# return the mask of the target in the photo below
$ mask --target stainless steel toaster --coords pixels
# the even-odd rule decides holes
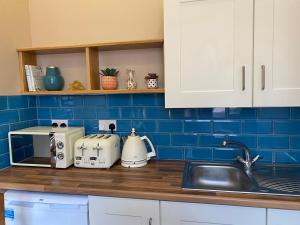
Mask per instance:
[[[113,134],[92,134],[94,135],[89,135],[81,138],[76,141],[75,145],[74,160],[74,164],[76,167],[87,168],[110,168],[120,157],[120,136]]]

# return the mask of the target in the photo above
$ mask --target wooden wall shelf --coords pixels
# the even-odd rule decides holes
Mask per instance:
[[[62,46],[40,47],[21,48],[17,49],[19,60],[21,84],[20,90],[21,94],[28,95],[60,95],[93,94],[119,94],[156,93],[163,93],[165,88],[155,89],[139,89],[133,90],[121,89],[108,91],[106,90],[100,90],[99,77],[98,73],[99,69],[99,55],[103,51],[131,50],[138,49],[163,48],[163,39],[158,39],[156,40],[144,40],[121,42],[101,43],[77,45]],[[67,59],[67,54],[71,54],[73,53],[82,53],[82,61],[85,57],[85,67],[86,73],[85,77],[87,90],[81,91],[71,91],[67,90],[57,91],[53,91],[29,92],[26,78],[25,69],[25,64],[37,65],[39,57],[44,57],[45,55],[60,54],[66,54]]]
[[[160,93],[164,93],[164,88],[160,88],[156,89],[138,89],[130,90],[126,89],[108,90],[84,90],[74,91],[70,90],[56,91],[42,91],[33,92],[25,91],[20,93],[23,95],[87,95],[106,94],[143,94]]]

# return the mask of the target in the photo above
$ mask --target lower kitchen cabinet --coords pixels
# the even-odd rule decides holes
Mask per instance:
[[[132,199],[122,198],[103,197],[89,196],[89,211],[90,225],[159,225],[159,201],[153,200]]]
[[[267,225],[299,225],[300,223],[300,211],[290,210],[271,209],[268,209],[267,212],[267,221],[268,221]]]
[[[184,203],[178,202],[161,202],[161,225],[215,225],[266,225],[266,209],[262,208],[241,207],[233,206],[216,205],[204,204]],[[279,225],[287,225],[286,223]]]

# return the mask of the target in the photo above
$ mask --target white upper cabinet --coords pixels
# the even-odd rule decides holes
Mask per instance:
[[[161,202],[161,225],[266,225],[266,209],[260,208],[243,207],[219,205],[205,204],[184,203],[180,202]],[[279,224],[282,225],[290,225],[288,224]]]
[[[260,0],[255,2],[255,15],[254,66],[254,106],[300,106],[300,24],[300,0]]]
[[[165,69],[166,103],[166,108],[201,107],[252,106],[252,85],[253,63],[253,0],[164,0],[164,22],[165,26],[164,31]]]
[[[300,211],[288,210],[270,209],[268,209],[268,214],[267,212],[268,217],[267,222],[268,220],[267,225],[299,225],[300,223]]]

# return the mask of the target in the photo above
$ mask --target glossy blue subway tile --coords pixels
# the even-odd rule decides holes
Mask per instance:
[[[101,107],[96,109],[97,111],[97,118],[100,119],[120,119],[121,117],[121,108],[117,107],[112,107],[108,108],[104,107]]]
[[[29,126],[29,122],[27,121],[22,122],[14,123],[10,124],[10,131],[12,131],[28,128]]]
[[[158,159],[178,160],[183,160],[184,158],[184,148],[180,147],[158,147],[157,154]]]
[[[146,118],[145,113],[145,108],[139,107],[122,107],[121,110],[121,118],[124,119],[142,119]],[[153,118],[148,118],[151,119]]]
[[[241,135],[228,135],[228,140],[240,142],[244,144],[249,148],[257,148],[257,136]]]
[[[262,136],[258,137],[258,148],[269,149],[288,149],[289,147],[289,137],[287,136]]]
[[[212,129],[211,121],[205,120],[185,120],[184,123],[184,133],[211,133]]]
[[[147,133],[144,135],[148,136],[148,137],[152,142],[155,146],[170,146],[171,142],[170,134],[162,133]]]
[[[236,161],[236,157],[242,154],[241,150],[240,149],[230,148],[214,148],[213,151],[213,160],[218,161]]]
[[[209,135],[199,135],[199,146],[206,147],[221,147],[223,142],[223,141],[227,139],[227,136],[223,135],[215,134],[211,134]]]
[[[37,117],[37,112],[36,108],[28,108],[26,109],[20,109],[19,112],[20,121],[33,120],[35,120]]]
[[[300,162],[300,151],[281,151],[279,152],[275,152],[275,163],[282,163],[299,164]]]
[[[0,96],[0,110],[4,110],[7,109],[8,106],[7,105],[8,99],[7,101],[7,96]]]
[[[157,106],[161,106],[164,107],[165,105],[165,98],[164,94],[155,94],[154,96],[156,99],[156,104]]]
[[[221,121],[214,121],[213,124],[213,132],[216,133],[236,134],[240,134],[241,132],[241,122],[239,121],[225,120],[227,121],[223,120]]]
[[[97,117],[97,113],[96,108],[77,108],[75,109],[74,110],[74,119],[96,119]]]
[[[71,108],[53,108],[52,110],[51,108],[52,119],[73,119],[73,109]]]
[[[167,109],[163,107],[148,107],[144,108],[145,110],[145,118],[148,119],[167,119],[171,118],[169,116],[169,109]]]
[[[29,125],[29,127],[38,126],[38,120],[36,119],[34,120],[32,120],[28,121]]]
[[[97,120],[84,120],[84,124],[86,135],[91,134],[99,133],[99,125]]]
[[[274,133],[277,134],[285,134],[296,135],[300,135],[300,121],[298,120],[285,120],[283,121],[274,121]]]
[[[4,139],[8,138],[9,126],[10,125],[1,125],[0,128],[0,139]]]
[[[126,132],[126,136],[128,136],[130,134],[131,130],[132,127],[133,129],[132,122],[131,120],[117,120],[117,131],[120,132]]]
[[[172,109],[168,110],[170,111],[170,118],[173,119],[196,119],[198,118],[197,113],[197,109]]]
[[[9,148],[8,139],[3,139],[5,140],[0,140],[0,155],[4,154],[9,152]]]
[[[231,119],[255,119],[256,117],[257,111],[256,113],[256,108],[230,108],[228,111],[228,118]]]
[[[38,96],[38,100],[37,100],[39,108],[40,107],[58,107],[62,106],[60,104],[60,96]]]
[[[198,118],[201,119],[223,119],[227,118],[227,112],[226,108],[202,108],[198,109]]]
[[[175,135],[171,135],[171,144],[174,146],[196,146],[198,141],[196,140],[198,139],[197,135],[189,134],[173,134]]]
[[[300,119],[300,107],[292,107],[291,110],[291,118],[294,119]]]
[[[82,107],[83,105],[83,96],[61,96],[61,106],[64,107]]]
[[[189,147],[185,148],[185,159],[188,160],[212,160],[212,149],[210,148],[196,148]]]
[[[106,96],[104,95],[87,95],[89,96],[84,96],[84,105],[89,107],[93,107],[106,106]]]
[[[76,127],[80,126],[80,127],[84,126],[84,121],[82,120],[68,120],[68,126],[72,127]]]
[[[51,112],[50,108],[37,108],[37,119],[47,119],[51,118]]]
[[[11,109],[27,108],[28,106],[28,97],[26,96],[8,96],[8,108]]]
[[[300,151],[300,136],[291,136],[290,139],[290,148],[293,149],[299,149]]]
[[[17,110],[7,110],[3,111],[0,111],[0,124],[7,123],[13,123],[19,121],[19,115]]]
[[[258,118],[261,119],[289,119],[290,117],[290,108],[285,108],[281,107],[275,108],[275,107],[273,108],[259,108],[258,111]]]
[[[242,123],[242,127],[243,133],[248,134],[272,134],[273,132],[273,121],[269,120],[263,121],[265,120],[258,121],[260,120],[256,120],[252,121],[245,121]]]
[[[0,155],[0,168],[2,169],[7,167],[11,164],[10,163],[9,153],[4,154]]]
[[[37,97],[35,96],[28,96],[28,106],[31,107],[36,107],[37,106],[36,101],[37,103]]]
[[[135,128],[137,132],[156,132],[157,130],[157,124],[155,120],[133,120],[132,123],[132,127],[134,127]]]
[[[47,119],[48,120],[39,120],[38,123],[39,126],[51,126],[52,123],[51,120]]]
[[[157,106],[157,100],[153,95],[147,94],[140,94],[138,95],[133,95],[132,98],[132,102],[133,106]]]
[[[130,95],[110,95],[106,96],[108,97],[108,105],[111,106],[131,106],[132,104],[132,99],[131,101],[132,96]]]
[[[158,120],[158,131],[160,132],[177,133],[182,133],[183,131],[183,121],[181,120]]]

